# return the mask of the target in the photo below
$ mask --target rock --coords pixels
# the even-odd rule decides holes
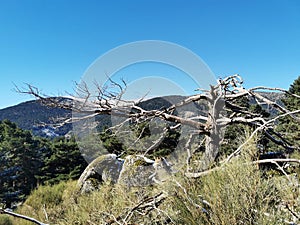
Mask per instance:
[[[117,158],[115,154],[106,154],[108,155],[104,155],[100,156],[90,163],[84,171],[80,177],[78,181],[78,185],[81,191],[81,193],[87,193],[92,191],[98,189],[101,184],[101,183],[111,181],[109,182],[116,183],[119,177],[120,172],[122,168],[123,161],[118,159]]]
[[[136,186],[144,186],[153,184],[154,182],[152,178],[155,176],[156,171],[153,165],[154,161],[142,156],[138,155],[130,155],[125,158],[123,166],[118,180],[118,184],[119,184],[131,187]]]
[[[98,180],[94,178],[90,178],[86,180],[85,180],[82,185],[81,187],[81,191],[82,195],[84,193],[89,193],[94,191],[100,188],[101,182]]]
[[[115,154],[109,154],[100,156],[90,163],[80,177],[78,181],[78,185],[82,193],[88,193],[95,190],[99,189],[100,185],[104,182],[108,182],[108,181],[129,187],[138,187],[143,186],[152,185],[156,183],[160,183],[163,179],[171,173],[170,167],[165,159],[160,159],[155,161],[141,155],[130,155],[126,156],[124,160],[122,159],[118,159]]]

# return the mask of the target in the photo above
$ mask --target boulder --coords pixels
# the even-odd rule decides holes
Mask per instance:
[[[98,157],[89,164],[80,177],[78,181],[78,186],[80,189],[82,194],[83,193],[87,193],[92,191],[98,189],[100,185],[104,182],[109,182],[116,183],[118,179],[120,172],[122,168],[123,160],[119,160],[115,154],[106,154],[108,155],[103,155]]]
[[[118,159],[115,154],[109,154],[100,156],[90,163],[84,171],[80,177],[78,181],[78,185],[82,193],[88,193],[95,190],[99,189],[100,185],[104,182],[108,182],[117,183],[129,187],[135,187],[151,185],[155,183],[159,183],[166,177],[171,173],[170,167],[164,158],[155,161],[141,155],[129,155],[124,158],[126,159]]]
[[[150,185],[154,183],[154,178],[156,174],[156,170],[154,166],[155,165],[155,161],[149,159],[143,156],[139,155],[128,155],[130,156],[126,156],[119,176],[118,183],[119,184],[131,187],[135,186],[143,186]]]

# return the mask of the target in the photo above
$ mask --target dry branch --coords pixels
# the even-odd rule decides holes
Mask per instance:
[[[265,133],[268,138],[273,142],[282,146],[290,152],[296,149],[280,134],[274,131],[273,128],[276,120],[285,116],[289,116],[298,121],[300,121],[296,114],[300,112],[299,110],[291,112],[283,106],[263,96],[259,91],[279,91],[292,96],[299,98],[300,96],[293,94],[288,91],[279,88],[257,87],[246,89],[243,86],[243,79],[237,74],[230,76],[219,80],[215,86],[211,86],[209,90],[205,90],[201,93],[187,97],[182,101],[172,105],[168,108],[152,110],[146,110],[139,105],[143,98],[138,101],[130,101],[122,99],[127,87],[125,82],[118,83],[109,78],[108,80],[115,91],[109,89],[109,86],[101,86],[98,84],[94,84],[98,93],[93,95],[85,83],[78,85],[77,93],[79,95],[71,97],[72,102],[61,102],[54,98],[50,98],[45,95],[41,94],[37,88],[31,85],[27,84],[27,88],[22,90],[16,87],[18,92],[32,95],[48,106],[69,109],[78,113],[78,117],[75,116],[71,119],[66,119],[65,122],[75,122],[79,120],[85,120],[96,116],[105,114],[125,118],[125,121],[129,121],[138,124],[142,122],[149,121],[154,118],[158,118],[176,125],[184,125],[197,130],[198,135],[205,136],[206,146],[203,162],[203,171],[208,169],[215,160],[219,152],[219,147],[222,141],[222,134],[223,128],[231,124],[245,124],[255,129],[248,140],[238,148],[235,152],[228,156],[227,161],[239,154],[243,146],[258,132]],[[253,113],[247,108],[240,106],[235,102],[243,97],[255,100],[258,105],[269,105],[279,113],[284,113],[274,118],[265,117],[258,113]],[[191,103],[196,103],[203,100],[208,108],[207,112],[202,112],[202,115],[187,117],[176,115],[174,112],[178,109]],[[160,142],[159,139],[155,144]]]
[[[105,224],[110,225],[114,223],[125,225],[129,222],[134,213],[138,213],[143,215],[144,216],[145,216],[153,210],[156,210],[159,205],[165,200],[167,196],[165,193],[161,192],[154,196],[148,197],[146,197],[134,206],[128,210],[127,210],[121,215],[117,217],[107,214],[112,217],[113,217],[113,219],[106,222],[108,223]]]
[[[46,224],[39,221],[31,217],[30,217],[16,213],[13,212],[7,209],[0,209],[0,214],[5,214],[18,218],[29,221],[36,224],[41,225],[48,225],[50,224]]]
[[[283,162],[296,163],[300,165],[300,160],[298,159],[287,159],[275,158],[273,159],[269,159],[257,160],[250,163],[254,165],[257,164],[263,164],[272,163],[276,165],[278,165],[278,162]],[[225,164],[220,165],[222,166],[212,168],[212,169],[207,170],[200,172],[194,172],[196,173],[189,172],[185,173],[186,176],[190,178],[197,178],[208,175],[213,172],[219,171],[220,170],[225,169]],[[249,163],[245,163],[245,165],[248,165]]]

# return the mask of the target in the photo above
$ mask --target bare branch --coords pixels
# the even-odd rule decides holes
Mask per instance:
[[[116,223],[121,224],[127,224],[130,219],[135,212],[145,216],[150,212],[153,210],[154,210],[165,200],[167,196],[166,193],[162,192],[160,192],[154,196],[148,197],[143,198],[140,202],[128,210],[129,211],[117,217],[113,216],[113,220],[108,221],[106,225],[110,225],[116,222]],[[120,221],[123,221],[123,223],[118,222]]]
[[[276,88],[268,87],[259,86],[257,87],[256,87],[249,89],[250,91],[263,90],[279,91],[285,93],[285,94],[290,95],[297,98],[300,98],[300,96],[292,93],[284,89],[280,88]]]
[[[7,209],[0,209],[0,214],[5,214],[18,218],[32,222],[39,225],[48,225],[50,224],[46,224],[39,221],[31,217],[30,217],[16,213],[13,212]]]
[[[228,162],[235,156],[239,154],[241,150],[254,136],[258,131],[262,130],[268,125],[272,123],[280,118],[284,117],[291,114],[295,114],[300,112],[300,110],[295,110],[295,111],[284,113],[286,114],[282,114],[264,123],[260,126],[255,129],[250,136],[243,144],[239,146],[237,150],[236,150],[230,155],[229,156],[226,161]]]
[[[205,136],[205,150],[203,164],[203,170],[207,170],[215,160],[220,148],[218,148],[222,141],[222,128],[232,124],[244,124],[255,129],[249,138],[230,155],[227,158],[227,163],[233,157],[239,154],[242,149],[256,133],[262,132],[273,142],[284,147],[289,151],[296,149],[278,133],[273,130],[276,120],[285,116],[289,116],[298,121],[300,120],[296,115],[300,110],[291,112],[286,108],[262,95],[258,90],[279,91],[293,96],[299,98],[299,96],[279,88],[257,87],[251,88],[247,90],[243,86],[243,79],[237,74],[219,80],[217,85],[211,86],[209,90],[205,90],[201,93],[187,97],[182,101],[172,105],[167,108],[151,110],[141,107],[140,103],[143,98],[137,101],[130,101],[122,99],[127,87],[125,81],[121,80],[122,83],[118,83],[108,77],[108,81],[114,89],[110,90],[107,83],[105,87],[95,83],[97,95],[93,96],[85,83],[81,83],[78,88],[78,97],[72,96],[70,102],[60,102],[54,98],[50,98],[40,93],[38,89],[28,84],[26,90],[21,90],[16,86],[18,92],[32,95],[48,106],[70,109],[78,114],[74,114],[72,119],[66,119],[64,122],[68,123],[91,119],[99,115],[110,115],[125,118],[125,121],[129,121],[136,124],[158,118],[171,123],[175,126],[182,125],[195,129],[198,134]],[[249,99],[254,99],[258,105],[269,105],[283,114],[270,119],[258,113],[251,112],[248,108],[240,106],[237,102],[241,97],[245,97]],[[204,104],[208,108],[206,112],[201,112],[198,116],[193,115],[189,117],[180,116],[175,113],[176,110],[192,103],[200,104],[199,101]],[[159,137],[146,152],[150,152],[159,145],[163,137]],[[113,128],[122,128],[124,124],[121,119]],[[227,112],[226,114],[222,112],[222,104]],[[188,161],[191,157],[192,152],[189,152]]]
[[[166,135],[169,130],[168,128],[164,128],[163,132],[160,136],[160,138],[155,141],[143,154],[144,155],[145,155],[152,152],[159,147],[160,144],[164,139]]]
[[[300,165],[300,160],[298,159],[284,159],[279,158],[275,159],[269,159],[257,160],[250,163],[245,163],[245,165],[249,165],[250,164],[254,165],[259,164],[274,163],[272,164],[278,165],[278,162],[283,162],[296,163]],[[225,164],[220,165],[222,166],[212,168],[212,169],[207,170],[200,172],[194,172],[196,173],[189,172],[185,173],[185,177],[186,176],[189,178],[197,178],[211,174],[213,172],[214,172],[225,169]]]

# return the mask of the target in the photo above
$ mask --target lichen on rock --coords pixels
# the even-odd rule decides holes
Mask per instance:
[[[94,190],[98,189],[100,184],[104,182],[109,182],[116,183],[118,179],[123,162],[123,161],[116,158],[118,157],[114,154],[108,154],[97,157],[94,161],[93,161],[89,164],[80,177],[78,181],[78,185],[81,191],[81,193],[87,193],[93,190]]]

